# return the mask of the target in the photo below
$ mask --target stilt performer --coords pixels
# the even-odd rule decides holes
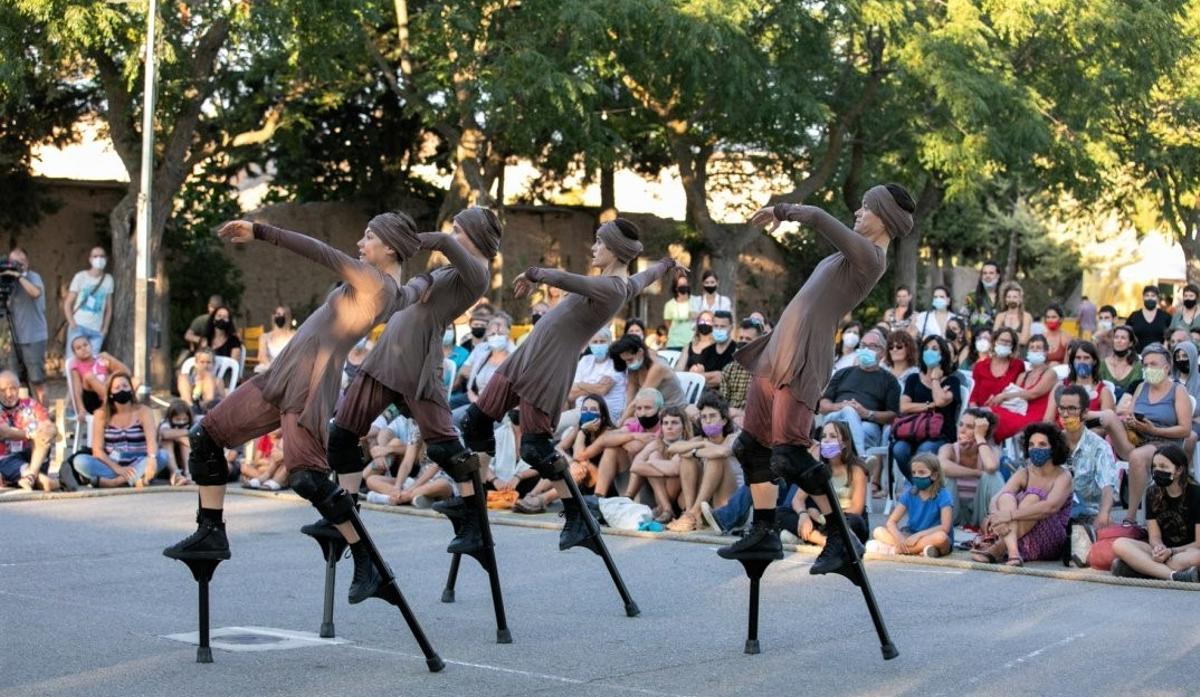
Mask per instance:
[[[835,530],[810,570],[812,574],[841,573],[861,587],[881,638],[885,658],[894,658],[895,650],[887,636],[861,563],[861,546],[849,530],[831,487],[828,471],[810,452],[814,408],[831,376],[834,335],[838,322],[867,296],[886,270],[886,251],[891,240],[911,232],[915,204],[905,188],[892,184],[875,186],[865,193],[852,230],[822,210],[813,206],[781,204],[756,212],[750,223],[773,230],[783,221],[796,221],[815,230],[838,250],[821,261],[788,305],[773,332],[741,348],[734,357],[755,375],[747,396],[743,429],[732,449],[741,464],[754,501],[753,524],[740,540],[718,551],[721,557],[741,561],[751,577],[751,641],[747,641],[747,652],[756,653],[757,578],[771,561],[782,559],[782,548],[775,522],[776,476],[798,486],[808,493]]]
[[[600,225],[592,249],[592,266],[601,270],[600,276],[585,276],[554,269],[532,267],[513,280],[516,298],[528,296],[535,284],[544,283],[568,292],[556,307],[541,318],[526,341],[495,372],[476,403],[470,406],[462,422],[464,440],[471,451],[495,453],[494,425],[510,408],[519,407],[521,430],[520,456],[544,477],[553,482],[563,501],[565,522],[559,541],[560,551],[583,545],[603,558],[631,617],[638,613],[601,538],[598,525],[580,499],[579,489],[568,473],[568,460],[556,449],[552,436],[574,376],[578,357],[598,330],[608,324],[621,307],[669,270],[680,268],[669,256],[630,278],[627,267],[643,250],[636,224],[621,218]],[[447,550],[453,553],[470,553],[484,545],[483,530],[487,515],[474,499],[484,495],[467,482],[461,487],[464,503],[458,511],[444,510],[459,517],[458,533]]]
[[[426,274],[400,286],[400,263],[416,252],[420,245],[414,221],[403,213],[383,213],[370,221],[358,246],[358,260],[304,235],[263,224],[239,220],[224,224],[216,233],[225,241],[243,245],[254,239],[277,245],[327,267],[342,281],[301,327],[268,371],[241,385],[190,431],[189,470],[200,488],[197,532],[163,551],[165,556],[187,562],[195,574],[197,565],[231,558],[222,513],[228,471],[224,451],[279,428],[286,444],[284,462],[293,491],[313,504],[337,529],[351,548],[355,570],[348,601],[354,604],[376,595],[398,606],[425,653],[431,669],[440,670],[441,665],[404,602],[388,568],[366,534],[349,495],[329,479],[323,438],[338,395],[343,366],[349,350],[378,323],[424,296],[433,282]],[[206,580],[196,575],[202,586],[202,632],[206,632]]]

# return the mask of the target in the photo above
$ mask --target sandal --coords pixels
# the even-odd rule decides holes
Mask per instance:
[[[517,513],[528,514],[536,514],[545,512],[547,509],[544,499],[539,495],[531,494],[515,502],[512,510]]]
[[[29,473],[31,474],[22,475],[18,481],[18,486],[25,491],[32,491],[39,481],[36,473]]]
[[[1023,561],[1020,556],[1009,558],[1005,561],[1005,565],[1011,567],[1023,567]]]
[[[667,525],[666,530],[674,532],[691,532],[697,529],[698,523],[694,516],[689,512],[685,512],[678,518]]]
[[[661,524],[665,525],[671,522],[674,518],[673,511],[666,509],[654,516],[653,520]]]
[[[997,564],[1000,560],[995,555],[988,551],[981,550],[977,550],[971,553],[972,560],[978,563],[993,564]]]

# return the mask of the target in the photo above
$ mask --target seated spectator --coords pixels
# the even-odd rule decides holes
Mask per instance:
[[[92,434],[92,454],[78,454],[74,460],[74,470],[89,479],[95,488],[105,488],[129,486],[141,488],[153,480],[158,471],[168,466],[167,454],[157,448],[157,431],[152,410],[137,401],[129,374],[115,372],[108,380],[104,407],[95,413]]]
[[[670,453],[670,446],[680,441],[690,441],[693,437],[690,420],[682,408],[663,408],[658,436],[650,441],[633,460],[630,470],[631,475],[626,494],[631,499],[635,498],[643,483],[648,483],[653,491],[656,504],[653,513],[656,522],[669,523],[674,517],[674,502],[679,497],[681,487],[679,477],[681,455]]]
[[[1200,487],[1189,478],[1187,454],[1179,447],[1169,444],[1159,446],[1153,457],[1153,484],[1148,491],[1146,520],[1149,536],[1148,542],[1126,538],[1116,539],[1113,544],[1114,560],[1111,570],[1114,575],[1126,577],[1145,577],[1195,583],[1200,581],[1196,566],[1200,564],[1200,546],[1196,543],[1200,536]]]
[[[760,311],[754,311],[749,314],[749,319],[757,320],[763,328],[763,335],[770,334],[773,330],[773,324],[766,318],[765,314]]]
[[[892,331],[887,336],[887,351],[884,358],[884,365],[893,376],[903,385],[907,377],[918,370],[916,342],[907,331]]]
[[[1071,346],[1067,356],[1068,374],[1062,385],[1064,387],[1076,385],[1082,388],[1087,398],[1085,406],[1088,412],[1095,416],[1102,412],[1112,412],[1115,407],[1115,396],[1106,384],[1099,379],[1098,370],[1100,363],[1098,351],[1092,343],[1087,341],[1077,341]],[[1046,420],[1053,423],[1057,415],[1056,404],[1052,399]],[[1087,424],[1089,428],[1096,427],[1098,423]]]
[[[367,358],[374,347],[374,342],[368,337],[364,336],[354,345],[348,353],[343,368],[341,383],[341,390],[345,391],[357,375],[359,368]]]
[[[616,430],[605,400],[600,395],[588,394],[582,398],[578,423],[567,430],[559,444],[559,449],[571,455],[570,474],[583,491],[591,490],[599,497],[607,497],[615,471],[628,469],[629,463],[624,461],[623,466],[613,465],[605,479],[606,483],[603,489],[597,487],[607,448],[618,450],[630,440],[623,440],[619,444],[606,438]],[[547,509],[548,504],[560,498],[553,481],[541,480],[515,504],[513,510],[519,513],[541,513]]]
[[[170,482],[172,486],[180,486],[192,483],[187,471],[187,466],[190,455],[190,443],[189,432],[194,424],[193,416],[187,404],[179,399],[172,399],[167,408],[163,421],[159,424],[158,437],[159,449],[166,453],[168,469],[171,477]]]
[[[733,316],[727,311],[719,310],[713,313],[713,343],[704,353],[701,359],[706,388],[719,388],[722,371],[726,366],[732,362],[734,353],[736,349],[732,334]]]
[[[948,288],[942,285],[934,286],[932,294],[931,309],[917,314],[914,318],[911,327],[915,339],[919,340],[935,335],[944,337],[947,324],[954,315],[950,309],[950,296]]]
[[[227,391],[224,382],[217,378],[215,371],[215,358],[211,349],[203,348],[197,351],[192,369],[186,374],[180,372],[177,382],[180,397],[196,415],[202,415],[218,400],[225,397]]]
[[[1080,523],[1098,528],[1111,524],[1110,516],[1118,483],[1118,470],[1112,448],[1104,439],[1085,426],[1089,416],[1088,394],[1080,384],[1063,387],[1056,396],[1057,412],[1070,453],[1066,466],[1072,476],[1073,488],[1073,504],[1070,517]]]
[[[666,348],[681,351],[691,340],[694,333],[694,322],[699,311],[697,303],[693,304],[688,277],[680,275],[674,281],[674,295],[664,304],[663,319],[668,330],[666,338]]]
[[[478,347],[486,343],[485,338],[488,328],[488,324],[493,314],[489,306],[480,305],[476,306],[470,313],[468,325],[470,331],[463,339],[460,345],[469,355]]]
[[[1169,327],[1173,330],[1182,329],[1187,333],[1200,328],[1200,307],[1197,307],[1197,300],[1200,295],[1200,287],[1189,282],[1184,288],[1182,294],[1182,307],[1178,308],[1172,317]]]
[[[241,363],[243,352],[243,347],[240,339],[237,335],[231,312],[228,307],[220,307],[213,312],[206,332],[205,345],[213,351],[214,355],[228,357]]]
[[[1026,346],[1031,336],[1033,320],[1032,316],[1025,308],[1023,301],[1023,290],[1018,282],[1010,281],[1003,285],[1001,292],[1004,305],[996,315],[993,325],[994,335],[998,335],[999,330],[1005,328],[1013,329],[1018,339],[1013,348],[1015,352]]]
[[[1046,365],[1053,366],[1067,361],[1068,348],[1075,339],[1075,337],[1061,328],[1064,315],[1061,306],[1055,303],[1050,303],[1043,312],[1042,322],[1045,328],[1046,350]]]
[[[1116,325],[1117,312],[1113,306],[1105,305],[1099,308],[1097,315],[1097,327],[1092,336],[1092,341],[1096,346],[1102,359],[1107,359],[1113,353],[1112,332]]]
[[[241,483],[245,488],[278,491],[287,486],[288,473],[283,464],[283,445],[281,437],[281,430],[278,429],[255,440],[250,461],[241,463],[240,472]]]
[[[454,420],[456,424],[462,419],[470,405],[476,402],[493,375],[515,349],[515,345],[510,340],[511,321],[506,313],[498,313],[488,322],[486,341],[474,350],[461,371],[464,391],[461,397],[451,396],[450,405],[454,412]]]
[[[1198,350],[1196,345],[1189,340],[1182,343],[1173,349],[1173,361],[1171,373],[1171,379],[1184,385],[1188,395],[1196,401],[1196,408],[1193,412],[1191,427],[1192,431],[1189,441],[1193,447],[1195,437],[1200,434],[1200,366],[1198,366]],[[1184,452],[1192,452],[1186,446]]]
[[[915,456],[912,462],[912,482],[900,496],[885,525],[874,529],[871,541],[867,543],[866,551],[877,554],[923,555],[927,557],[939,557],[949,554],[953,540],[953,523],[954,513],[950,494],[945,488],[938,458],[928,452]],[[908,520],[902,527],[899,523],[906,515]]]
[[[535,302],[531,308],[530,322],[531,326],[535,326],[540,319],[550,310],[549,306],[544,302]],[[515,343],[517,347],[521,346],[531,333],[531,331],[527,331],[519,337]]]
[[[1024,428],[1025,466],[1016,471],[992,502],[982,537],[977,543],[971,559],[984,563],[998,563],[1005,554],[1009,566],[1020,566],[1027,561],[1059,559],[1067,537],[1066,532],[1071,509],[1073,488],[1071,475],[1064,467],[1071,453],[1061,430],[1048,423],[1034,423]]]
[[[191,356],[203,345],[206,340],[209,325],[214,312],[219,308],[225,306],[222,296],[215,294],[208,299],[205,313],[198,315],[192,319],[184,336],[187,347],[187,356]]]
[[[1024,362],[1014,354],[1019,339],[1015,330],[1004,328],[993,333],[990,353],[980,355],[972,370],[972,390],[968,401],[970,406],[988,406],[989,402],[1017,380],[1024,371]]]
[[[880,368],[879,361],[884,351],[884,342],[879,333],[872,330],[863,337],[861,346],[856,350],[859,365],[835,372],[820,401],[819,411],[826,416],[826,420],[845,421],[849,424],[857,453],[866,453],[868,448],[878,446],[881,440],[883,426],[891,423],[899,409],[900,386],[891,373]]]
[[[962,362],[968,355],[968,336],[964,321],[959,316],[953,316],[948,321],[944,333],[952,357],[951,364],[953,370],[959,370]]]
[[[57,431],[44,406],[32,397],[20,398],[20,382],[16,374],[8,370],[0,371],[0,486],[18,486],[25,490],[31,490],[36,486],[47,492],[60,488],[60,482],[48,476],[48,455],[57,436]]]
[[[1001,442],[1017,434],[1029,424],[1045,421],[1050,411],[1051,394],[1057,383],[1057,375],[1046,363],[1046,340],[1041,334],[1030,337],[1026,357],[1029,367],[1021,372],[1015,380],[998,393],[989,398],[985,403],[997,416],[996,440]]]
[[[600,432],[594,435],[585,434],[585,447],[580,451],[574,451],[575,440],[571,442],[574,461],[598,462],[593,487],[598,496],[607,496],[618,474],[629,470],[633,460],[648,443],[658,437],[661,411],[664,407],[662,395],[655,388],[645,388],[640,390],[627,405],[627,411],[632,410],[632,416],[621,422],[619,428],[609,428],[603,425],[594,428]],[[569,431],[564,436],[564,441],[573,434]],[[573,436],[578,439],[577,433]]]
[[[612,339],[610,330],[606,326],[594,335],[589,344],[589,352],[579,360],[573,383],[568,394],[568,401],[578,410],[586,395],[593,394],[601,396],[606,402],[609,413],[621,414],[625,410],[626,390],[626,375],[615,369],[613,360],[609,353]]]
[[[899,286],[894,292],[894,306],[884,311],[883,321],[889,325],[891,331],[901,331],[906,333],[911,324],[914,309],[912,305],[912,297],[911,290],[906,286]]]
[[[963,406],[959,373],[952,368],[952,358],[947,343],[941,336],[931,335],[923,340],[919,373],[910,374],[905,382],[899,408],[901,416],[895,423],[893,431],[895,438],[891,453],[899,469],[906,479],[912,480],[909,464],[914,454],[927,453],[937,454],[942,446],[956,440],[958,414]],[[938,420],[933,414],[941,418],[941,428],[936,433],[910,435],[901,432],[908,430],[899,426],[924,421],[931,424]],[[930,430],[926,427],[912,429],[916,431]]]
[[[744,412],[749,385],[752,379],[752,373],[737,361],[730,361],[722,370],[718,391],[728,405],[730,417],[739,428]],[[736,346],[739,349],[763,335],[762,325],[752,318],[746,318],[739,326]]]
[[[397,413],[374,435],[369,451],[371,461],[364,470],[364,482],[369,490],[378,495],[368,499],[374,502],[391,505],[401,505],[412,504],[414,498],[418,495],[416,483],[422,446],[418,429],[410,418]],[[422,487],[437,474],[432,470],[422,482]],[[422,504],[432,505],[432,501],[422,500]],[[444,488],[439,486],[437,492]]]
[[[442,341],[443,352],[444,358],[451,361],[454,366],[454,370],[447,376],[444,377],[451,387],[456,379],[458,373],[466,362],[471,353],[467,349],[455,343],[455,329],[453,324],[448,324],[444,331]]]
[[[1191,342],[1190,333],[1188,330],[1180,328],[1171,330],[1169,332],[1166,343],[1167,348],[1172,351],[1181,344]]]
[[[521,438],[519,417],[520,413],[518,409],[512,409],[494,427],[494,437],[496,445],[495,456],[491,458],[483,477],[485,490],[502,492],[513,491],[519,497],[528,495],[543,481],[534,469],[520,457],[519,446]]]
[[[612,344],[608,354],[612,357],[615,370],[625,373],[626,379],[626,394],[625,407],[616,420],[619,423],[623,423],[633,415],[633,398],[639,391],[649,388],[656,390],[660,394],[664,407],[686,407],[686,399],[680,382],[674,371],[657,357],[656,353],[635,336],[627,335]]]
[[[659,325],[655,330],[655,332],[645,337],[644,343],[652,349],[657,351],[666,348],[668,330],[665,325]]]
[[[644,321],[638,318],[630,318],[625,324],[622,336],[631,334],[640,338],[645,342],[647,339],[646,327]]]
[[[680,516],[668,526],[669,531],[688,532],[696,530],[702,519],[701,504],[706,502],[715,507],[724,506],[738,485],[740,467],[731,453],[736,430],[730,417],[728,404],[715,392],[707,390],[698,403],[701,432],[690,439],[678,441],[668,447],[667,454],[680,457],[679,470],[683,510]]]
[[[867,504],[867,485],[869,477],[865,463],[856,451],[847,425],[843,422],[830,422],[823,425],[821,439],[815,446],[821,460],[829,468],[831,485],[836,493],[848,526],[861,542],[867,542],[869,528]],[[804,489],[796,489],[790,507],[776,514],[780,529],[794,533],[801,541],[824,548],[829,533],[825,518]]]
[[[118,372],[130,373],[129,368],[106,352],[93,356],[90,342],[87,337],[77,336],[72,342],[73,359],[68,367],[74,377],[71,381],[72,400],[77,420],[82,424],[86,422],[86,416],[93,413],[102,406],[104,389],[109,375]]]
[[[267,371],[273,361],[282,351],[295,335],[296,331],[293,327],[293,317],[289,307],[281,305],[273,309],[272,324],[268,331],[260,336],[254,373],[261,373]]]
[[[1119,403],[1125,394],[1133,392],[1142,380],[1142,366],[1139,360],[1137,339],[1131,327],[1121,326],[1111,330],[1111,354],[1101,362],[1100,379],[1112,382],[1116,389],[1115,398]]]
[[[968,408],[959,420],[955,443],[944,444],[938,451],[938,458],[945,484],[950,493],[956,515],[955,524],[982,530],[992,498],[1003,489],[1005,481],[1000,472],[1001,454],[993,439],[996,417],[992,412],[978,408]]]
[[[990,359],[994,337],[991,329],[986,327],[979,327],[972,331],[971,339],[965,348],[966,354],[959,357],[959,370],[968,373],[973,373],[974,368],[981,360],[985,361]],[[974,385],[972,376],[972,387]]]
[[[1138,347],[1145,347],[1153,343],[1162,343],[1170,325],[1171,317],[1167,310],[1160,306],[1160,296],[1158,287],[1154,285],[1146,285],[1143,290],[1143,308],[1135,311],[1127,318],[1126,323],[1133,331],[1136,338]]]
[[[674,369],[681,372],[696,372],[701,374],[705,373],[704,360],[708,351],[715,342],[712,336],[713,330],[713,313],[708,311],[703,311],[698,314],[696,318],[693,335],[675,362]]]
[[[841,329],[839,341],[835,349],[835,356],[834,371],[854,366],[857,362],[856,351],[859,345],[863,331],[862,323],[855,321],[851,321],[844,324]]]

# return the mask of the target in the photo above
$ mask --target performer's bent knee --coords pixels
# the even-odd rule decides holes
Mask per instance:
[[[463,482],[470,481],[480,465],[479,460],[472,451],[465,448],[459,440],[455,438],[425,444],[428,457],[456,482]]]
[[[521,459],[527,463],[544,478],[551,480],[558,480],[562,479],[567,469],[568,464],[565,458],[557,451],[549,434],[535,433],[522,435],[520,453]]]
[[[223,447],[212,438],[202,424],[197,424],[189,430],[190,454],[188,464],[189,471],[194,481],[200,486],[223,486],[227,483],[229,476],[229,468],[224,453]]]
[[[494,454],[495,450],[495,441],[494,434],[495,420],[482,411],[476,404],[470,404],[462,421],[463,438],[467,446],[473,451]]]
[[[772,482],[776,476],[770,466],[771,450],[745,431],[741,432],[732,447],[732,452],[742,467],[744,474],[744,478],[747,484],[755,484]]]
[[[803,446],[791,444],[776,445],[772,450],[770,460],[770,469],[790,483],[796,484],[808,494],[813,496],[829,494],[829,477],[826,468]]]
[[[352,497],[330,479],[328,473],[310,469],[297,469],[290,473],[289,484],[298,495],[312,503],[326,520],[336,524],[348,521],[354,511],[354,503]]]
[[[350,474],[361,472],[365,465],[363,460],[359,437],[356,433],[331,422],[328,433],[328,452],[327,457],[330,468],[340,474]]]

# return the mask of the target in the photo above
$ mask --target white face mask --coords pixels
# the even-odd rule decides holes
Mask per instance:
[[[1113,321],[1109,320],[1100,320],[1098,323],[1099,328],[1104,331],[1110,331],[1113,327]]]
[[[106,268],[106,264],[107,260],[106,257],[92,257],[90,260],[91,266],[93,269],[102,271]]]
[[[860,338],[858,334],[850,332],[852,333],[844,333],[842,337],[842,343],[847,348],[853,349],[858,345]]]
[[[1012,352],[1012,346],[1006,345],[995,345],[995,355],[1001,358],[1005,358],[1010,356]]]
[[[1029,352],[1026,357],[1031,366],[1040,366],[1045,363],[1046,357],[1044,353],[1040,352]]]
[[[991,342],[987,339],[980,339],[975,342],[976,353],[985,354],[991,349]]]

